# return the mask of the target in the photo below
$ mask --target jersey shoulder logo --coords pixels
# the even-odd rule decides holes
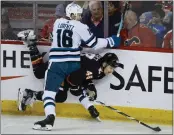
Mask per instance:
[[[93,77],[93,73],[89,71],[87,71],[86,74],[86,80],[94,78]]]
[[[133,44],[133,43],[136,44],[140,44],[141,41],[140,41],[139,37],[135,36],[131,37],[133,38],[128,39],[125,41],[125,45],[128,45],[129,46]]]

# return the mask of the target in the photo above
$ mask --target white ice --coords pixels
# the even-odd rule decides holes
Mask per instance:
[[[103,120],[102,122],[98,122],[94,120],[67,118],[62,118],[56,117],[55,123],[52,131],[42,131],[34,130],[32,129],[33,123],[39,120],[41,120],[45,118],[44,116],[23,116],[5,115],[1,115],[1,133],[4,134],[172,134],[172,132],[173,126],[155,125],[149,124],[152,126],[158,126],[163,130],[160,132],[156,132],[143,126],[138,123],[134,122],[123,122],[109,121]]]

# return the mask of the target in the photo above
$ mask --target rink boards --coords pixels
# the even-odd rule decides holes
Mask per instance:
[[[173,75],[172,54],[172,50],[164,50],[162,51],[157,49],[153,50],[144,50],[135,48],[131,50],[127,48],[122,48],[118,49],[108,49],[103,51],[102,55],[108,52],[112,52],[117,54],[120,60],[121,66],[116,69],[116,72],[100,80],[95,81],[98,92],[98,100],[102,101],[109,105],[113,106],[122,111],[142,121],[151,123],[172,124],[172,95],[173,91],[172,80]],[[29,53],[27,49],[21,42],[17,41],[1,41],[1,95],[2,113],[15,114],[40,115],[44,115],[43,105],[41,101],[34,104],[33,108],[29,107],[26,112],[22,112],[22,113],[17,110],[17,94],[19,88],[27,88],[35,90],[43,90],[43,79],[39,80],[34,77],[32,70]],[[56,108],[57,116],[70,117],[90,118],[88,112],[79,104],[78,97],[74,97],[69,92],[68,99],[65,103],[56,104]],[[120,120],[128,120],[128,119],[106,108],[99,105],[96,105],[101,115],[101,119]],[[44,59],[47,60],[49,47],[46,43],[40,43],[39,50],[44,54]]]

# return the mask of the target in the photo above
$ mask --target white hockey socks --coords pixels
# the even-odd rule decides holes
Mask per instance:
[[[42,98],[44,103],[44,105],[45,115],[48,116],[48,115],[53,114],[55,116],[56,116],[55,107],[55,100],[56,92],[49,91],[45,90]]]

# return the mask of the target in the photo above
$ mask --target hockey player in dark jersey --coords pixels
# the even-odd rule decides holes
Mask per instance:
[[[90,114],[93,118],[97,118],[99,115],[99,113],[94,106],[90,101],[95,100],[97,97],[97,91],[93,82],[91,81],[94,79],[100,79],[104,77],[104,76],[113,72],[115,67],[117,67],[118,61],[118,60],[117,56],[113,53],[106,53],[102,58],[100,55],[92,54],[86,54],[86,53],[81,55],[81,68],[78,70],[70,74],[65,80],[63,84],[59,89],[60,89],[59,93],[56,94],[55,102],[59,103],[62,102],[66,101],[67,97],[67,94],[68,90],[75,96],[79,96],[79,100],[84,107],[88,110]],[[29,42],[25,42],[25,43],[29,49],[30,55],[33,68],[33,72],[36,78],[40,79],[44,78],[45,72],[47,70],[48,62],[43,63],[43,59],[38,49],[35,41],[31,41]],[[43,91],[38,91],[27,89],[23,90],[19,88],[19,104],[18,109],[22,111],[26,111],[26,106],[34,103],[34,101],[38,100],[42,101]]]

